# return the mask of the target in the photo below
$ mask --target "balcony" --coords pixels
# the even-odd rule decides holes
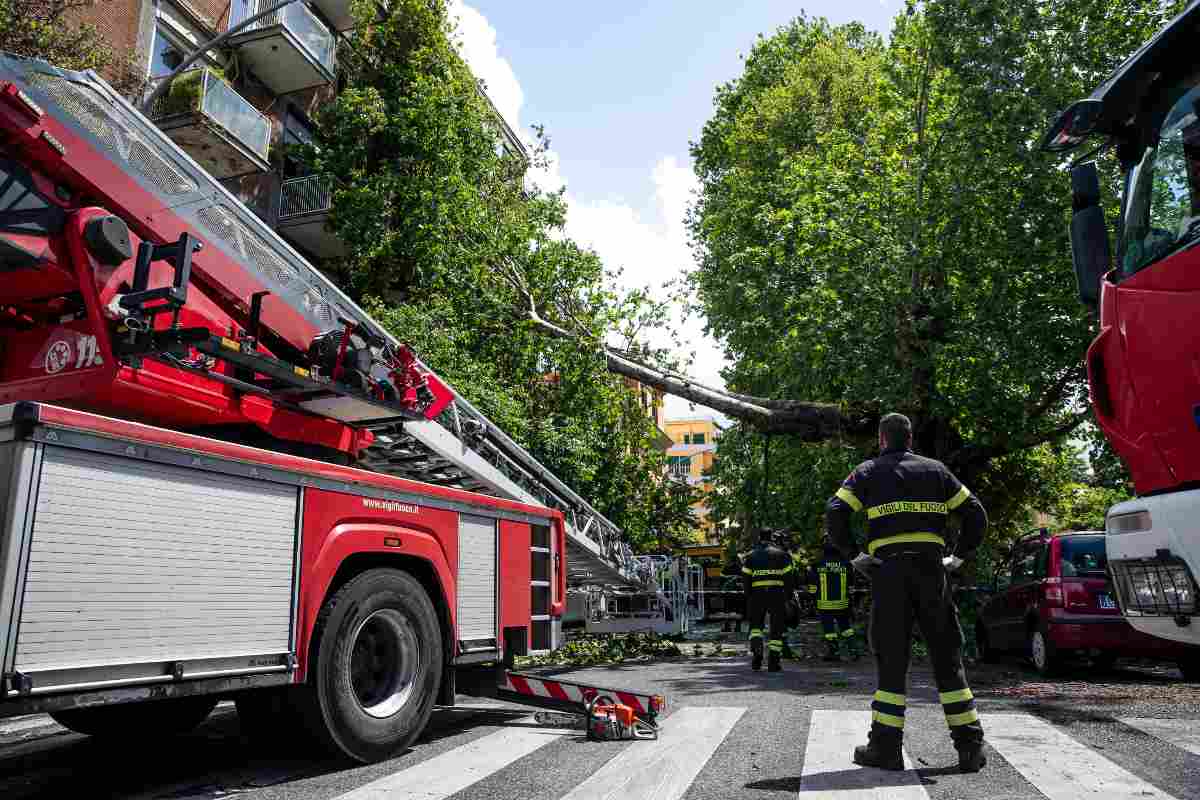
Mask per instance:
[[[280,208],[277,227],[280,233],[318,258],[331,258],[343,256],[345,252],[344,244],[327,226],[332,203],[332,185],[328,178],[322,174],[284,180],[281,187]]]
[[[313,3],[338,32],[352,29],[355,25],[351,7],[351,0],[313,0]]]
[[[330,30],[301,2],[296,2],[272,12],[229,39],[230,46],[236,48],[240,59],[277,95],[331,83],[334,79],[335,63],[335,39]],[[274,4],[276,0],[245,0],[244,4],[236,5],[230,21],[231,27]]]
[[[168,92],[158,100],[152,113],[154,123],[215,178],[226,178],[269,170],[268,153],[272,129],[271,122],[209,68],[186,71],[174,80]]]

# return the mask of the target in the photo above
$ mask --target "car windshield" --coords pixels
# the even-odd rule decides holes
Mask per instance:
[[[1106,573],[1107,561],[1104,535],[1080,536],[1064,537],[1061,541],[1061,559],[1062,577],[1074,577],[1082,575]]]
[[[1128,276],[1165,257],[1184,245],[1200,240],[1200,121],[1196,102],[1200,99],[1200,73],[1175,84],[1164,95],[1152,125],[1156,128],[1141,159],[1129,172],[1127,177],[1120,263],[1121,275]]]

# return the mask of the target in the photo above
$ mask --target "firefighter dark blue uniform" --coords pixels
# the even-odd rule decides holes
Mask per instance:
[[[813,568],[811,581],[817,586],[816,604],[826,646],[825,660],[834,661],[840,659],[839,644],[845,642],[849,654],[858,657],[852,645],[856,632],[851,619],[849,597],[850,563],[832,543],[826,538],[821,559]]]
[[[786,605],[794,584],[794,572],[791,558],[786,551],[771,543],[771,531],[762,530],[758,544],[743,560],[743,574],[745,582],[752,657],[752,669],[760,670],[763,656],[764,623],[769,616],[769,637],[766,648],[768,652],[768,670],[773,672],[782,670],[783,635],[786,624]]]
[[[972,556],[981,541],[988,521],[982,505],[941,462],[911,453],[911,424],[901,415],[886,415],[880,424],[881,455],[856,467],[827,505],[827,528],[832,542],[847,557],[856,551],[848,526],[852,512],[867,512],[866,554],[861,553],[851,562],[870,576],[872,584],[870,642],[877,661],[878,678],[868,745],[854,750],[856,764],[903,770],[901,746],[905,716],[907,675],[914,619],[919,624],[928,647],[945,716],[964,773],[977,771],[987,762],[982,752],[983,731],[961,660],[962,631],[947,579],[944,532],[948,513],[961,513],[962,523],[953,568]]]

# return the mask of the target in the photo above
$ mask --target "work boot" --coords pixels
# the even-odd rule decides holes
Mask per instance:
[[[975,773],[980,771],[982,767],[986,766],[987,760],[983,750],[982,742],[958,748],[959,768],[960,772],[965,773]]]
[[[760,670],[762,665],[763,651],[763,643],[761,638],[751,638],[750,645],[752,656],[751,668],[756,671]]]
[[[826,640],[826,652],[823,658],[824,661],[831,662],[837,662],[841,660],[838,650],[838,643],[834,640]]]
[[[777,672],[782,671],[780,652],[773,651],[768,654],[768,672]]]
[[[858,765],[894,771],[900,771],[904,769],[902,752],[899,739],[893,744],[885,744],[873,739],[868,745],[855,747],[853,761]]]

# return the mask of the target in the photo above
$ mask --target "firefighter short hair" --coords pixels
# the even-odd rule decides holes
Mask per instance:
[[[879,430],[888,449],[897,449],[906,448],[911,445],[913,433],[910,419],[902,414],[893,412],[885,415],[880,419]]]
[[[772,528],[766,527],[759,527],[757,534],[759,540],[765,542],[771,542],[775,536],[775,532]]]

